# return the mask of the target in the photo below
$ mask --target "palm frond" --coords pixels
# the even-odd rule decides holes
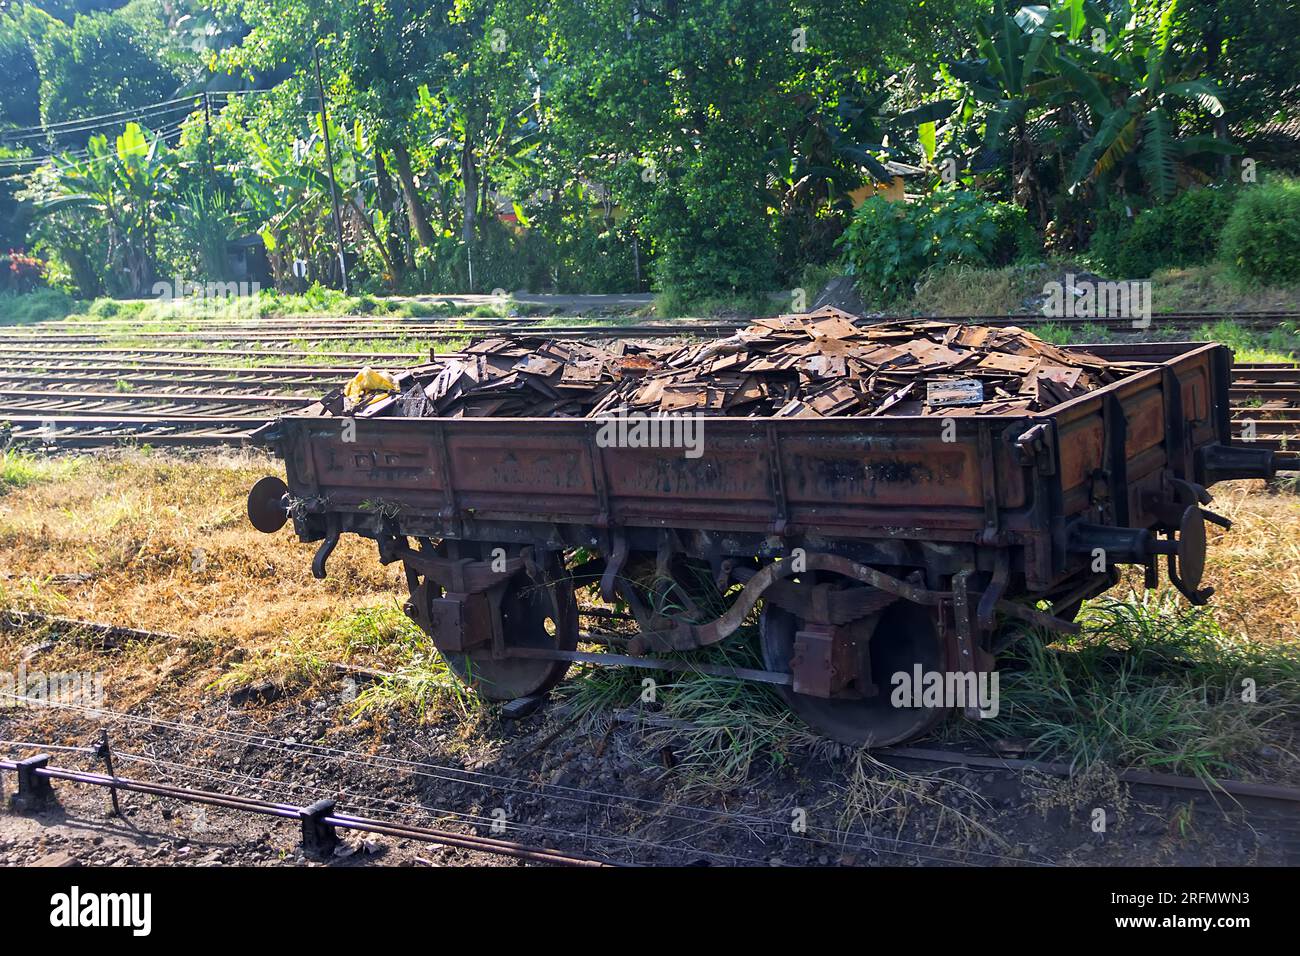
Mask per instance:
[[[1159,109],[1150,111],[1145,117],[1143,124],[1144,136],[1138,159],[1144,178],[1155,195],[1162,201],[1172,196],[1176,188],[1176,157],[1178,150],[1172,135],[1168,118]]]

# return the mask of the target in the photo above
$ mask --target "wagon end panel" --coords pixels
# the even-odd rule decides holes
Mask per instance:
[[[1146,504],[1169,477],[1191,480],[1196,476],[1196,450],[1227,439],[1227,381],[1222,366],[1232,353],[1224,347],[1211,345],[1197,348],[1161,365],[1140,372],[1102,390],[1069,403],[1051,413],[1057,424],[1062,517],[1084,516],[1110,524],[1139,527],[1151,525],[1157,518]]]

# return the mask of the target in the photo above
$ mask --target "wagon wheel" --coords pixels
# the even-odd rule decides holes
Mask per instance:
[[[500,604],[502,630],[506,646],[572,651],[577,649],[579,632],[577,606],[572,581],[567,576],[559,577],[552,573],[550,587],[537,584],[526,575],[515,575],[507,585]],[[518,658],[493,659],[490,647],[461,653],[441,652],[448,665],[460,680],[486,700],[507,701],[545,692],[555,685],[569,669],[569,662]]]
[[[874,697],[838,699],[822,698],[796,693],[789,685],[778,688],[793,711],[813,729],[838,742],[855,746],[883,747],[920,736],[938,724],[949,713],[945,708],[904,708],[891,705],[891,675],[900,671],[911,674],[918,663],[924,672],[946,670],[947,653],[933,609],[902,600],[852,624],[861,654],[869,655],[870,671],[878,690]],[[794,651],[795,635],[805,625],[795,614],[768,603],[760,616],[760,640],[766,669],[789,672]]]

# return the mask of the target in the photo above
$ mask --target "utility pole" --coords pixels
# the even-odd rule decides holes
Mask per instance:
[[[205,90],[202,95],[204,115],[204,131],[205,149],[207,161],[206,177],[207,191],[207,203],[214,203],[216,194],[215,173],[211,133],[211,123],[210,100],[209,93]],[[208,278],[224,281],[230,272],[228,245],[223,241],[220,265],[221,273]]]
[[[207,178],[210,195],[215,192],[215,174],[211,133],[211,117],[209,92],[204,91],[203,96],[204,122],[204,134],[207,159]]]
[[[344,255],[342,226],[329,131],[325,96],[319,60],[319,49],[318,44],[313,47],[314,63],[320,101],[320,114],[330,183],[332,207],[337,243],[338,258],[343,293],[350,293],[346,263]]]

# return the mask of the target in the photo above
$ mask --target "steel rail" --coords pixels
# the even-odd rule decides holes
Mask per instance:
[[[138,383],[153,382],[165,386],[173,385],[185,388],[210,385],[219,387],[272,390],[276,392],[310,391],[334,386],[355,376],[358,367],[329,368],[323,373],[310,374],[293,370],[276,370],[277,374],[261,377],[250,376],[225,378],[219,376],[238,370],[215,367],[192,366],[173,369],[149,366],[133,369],[111,364],[70,373],[66,380],[57,377],[70,370],[50,366],[16,368],[12,371],[0,371],[0,381],[12,381],[27,388],[46,383],[57,390],[60,380],[92,388],[99,382],[102,390],[129,391]]]
[[[376,820],[349,814],[330,813],[319,818],[320,824],[337,828],[454,846],[470,850],[563,866],[586,867],[613,867],[623,865],[593,858],[575,856],[543,848],[537,848],[514,842],[399,823]],[[291,820],[303,820],[305,808],[249,797],[181,787],[92,772],[45,766],[33,770],[34,775],[47,779],[97,786]],[[0,771],[18,772],[19,767],[16,761],[0,760]]]
[[[272,376],[223,378],[209,373],[137,374],[130,372],[115,375],[111,372],[98,374],[61,372],[57,382],[51,382],[48,373],[20,372],[0,370],[0,384],[12,384],[18,387],[28,387],[39,382],[48,390],[71,390],[75,387],[99,387],[105,390],[120,391],[119,382],[125,382],[129,390],[141,385],[183,388],[202,386],[237,389],[277,389],[302,392],[339,382],[352,373],[341,370],[337,375],[312,378],[298,378],[291,382],[276,379]]]
[[[173,359],[154,359],[142,357],[129,359],[85,360],[39,357],[0,361],[0,370],[14,371],[19,373],[48,376],[53,372],[92,373],[109,374],[116,371],[122,374],[139,373],[220,374],[238,377],[275,376],[309,378],[336,374],[349,376],[356,373],[357,367],[354,363],[335,365],[326,364],[242,366],[214,364],[205,360],[189,362]],[[440,357],[451,357],[462,353],[438,353]]]
[[[1140,770],[1122,770],[1116,776],[1121,782],[1175,789],[1227,794],[1232,796],[1270,800],[1288,803],[1300,803],[1300,788],[1233,780],[1208,779]],[[901,746],[885,748],[875,752],[877,756],[919,760],[978,768],[1038,771],[1055,776],[1071,777],[1076,769],[1065,763],[973,754],[937,749]]]
[[[91,357],[96,356],[169,356],[218,356],[230,359],[241,359],[250,356],[344,358],[356,361],[379,358],[400,360],[425,358],[428,352],[380,352],[376,351],[330,352],[311,350],[267,349],[209,349],[79,346],[60,347],[49,354],[35,353],[24,346],[0,345],[0,358],[22,358],[34,360],[59,356]]]
[[[465,322],[486,325],[505,325],[566,319],[582,320],[589,317],[578,313],[560,313],[552,315],[478,316],[467,314],[439,314],[432,312],[427,315],[287,315],[260,317],[200,316],[184,318],[190,324],[229,327],[268,326],[304,327],[342,325],[390,325]],[[1052,317],[1043,313],[950,315],[910,313],[880,313],[864,316],[874,322],[909,321],[937,321],[985,324],[1022,324],[1026,322],[1092,325],[1105,321],[1132,324],[1132,318],[1116,317]],[[1300,310],[1274,310],[1184,311],[1151,313],[1152,323],[1169,321],[1211,324],[1221,320],[1244,319],[1250,321],[1300,321]],[[138,320],[117,318],[95,319],[64,318],[31,325],[2,327],[16,331],[37,328],[132,328],[138,325]],[[691,323],[734,324],[753,322],[753,318],[683,317],[669,320],[681,324]],[[523,303],[529,307],[543,303]]]
[[[264,416],[213,416],[173,414],[153,415],[141,412],[128,415],[106,415],[82,414],[61,417],[29,414],[5,415],[2,420],[14,425],[31,425],[41,429],[52,426],[101,428],[110,427],[128,427],[144,425],[157,426],[171,424],[201,425],[208,428],[230,427],[251,429],[265,425],[268,419]]]
[[[42,626],[64,628],[71,631],[97,635],[106,641],[134,640],[139,641],[160,641],[179,640],[178,636],[170,633],[146,630],[117,625],[112,625],[32,611],[0,611],[0,629],[28,629]]]
[[[320,397],[301,397],[254,394],[235,395],[216,392],[183,393],[179,392],[89,391],[65,391],[10,389],[0,393],[0,403],[10,398],[56,401],[68,400],[106,402],[174,402],[182,404],[203,404],[207,403],[279,406],[292,406],[312,403]]]
[[[191,327],[153,331],[140,331],[139,323],[127,323],[117,326],[95,325],[57,330],[43,323],[33,325],[0,327],[0,339],[66,341],[122,335],[140,335],[175,338],[263,335],[309,337],[361,336],[376,332],[383,335],[477,331],[496,334],[537,330],[583,331],[593,329],[645,329],[676,332],[685,329],[731,329],[744,327],[748,319],[619,322],[575,321],[566,323],[549,318],[520,318],[484,321],[476,318],[423,321],[375,321],[344,323],[314,320],[280,324],[263,321],[239,323],[186,323]]]

